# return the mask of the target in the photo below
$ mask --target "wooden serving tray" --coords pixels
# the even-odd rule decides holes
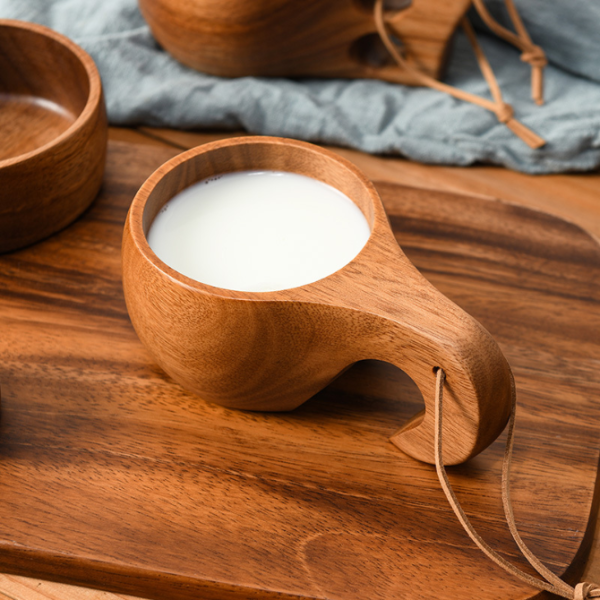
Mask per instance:
[[[505,575],[472,545],[447,504],[432,467],[417,462],[396,450],[386,439],[423,403],[413,383],[397,369],[383,363],[361,362],[297,411],[284,414],[239,413],[206,403],[180,389],[152,361],[139,342],[128,320],[120,282],[120,236],[128,205],[142,181],[176,150],[112,143],[103,193],[90,210],[69,229],[33,247],[0,257],[0,570],[161,599],[298,598],[361,599],[517,599],[535,597],[535,591]],[[595,512],[600,412],[600,247],[579,228],[549,215],[481,198],[383,184],[378,186],[400,244],[428,279],[486,326],[504,350],[516,376],[519,408],[512,488],[516,517],[526,542],[555,572],[572,579],[580,574],[591,537]],[[508,559],[521,564],[503,519],[499,490],[503,438],[466,465],[449,469],[452,483],[479,532]]]

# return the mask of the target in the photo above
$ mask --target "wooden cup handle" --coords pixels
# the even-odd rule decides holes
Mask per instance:
[[[446,297],[424,278],[395,244],[395,251],[380,264],[380,270],[362,270],[361,283],[365,293],[360,294],[360,319],[366,324],[360,345],[363,358],[371,358],[391,363],[406,372],[418,386],[424,398],[425,409],[414,417],[392,436],[391,441],[400,449],[418,460],[434,464],[434,412],[436,367],[444,368],[446,376],[444,395],[444,463],[448,465],[462,463],[482,451],[500,435],[508,421],[514,396],[514,381],[510,367],[494,339],[478,322]]]

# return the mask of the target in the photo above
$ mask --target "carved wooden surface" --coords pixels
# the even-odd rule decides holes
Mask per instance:
[[[361,363],[301,409],[284,415],[241,413],[205,404],[179,389],[154,365],[137,340],[126,316],[120,285],[120,235],[128,204],[145,177],[175,150],[112,145],[104,194],[78,223],[44,243],[0,258],[0,316],[2,323],[0,369],[3,397],[0,418],[0,562],[3,570],[85,583],[152,597],[274,597],[275,593],[337,598],[430,597],[528,598],[532,591],[508,579],[475,550],[450,513],[432,469],[400,454],[386,439],[421,402],[413,384],[396,369],[380,363]],[[484,324],[499,341],[515,372],[520,407],[513,492],[517,519],[532,548],[560,574],[573,562],[578,571],[585,557],[575,558],[589,524],[598,457],[598,372],[598,246],[582,230],[546,215],[481,199],[379,185],[398,240],[426,277]],[[481,534],[506,555],[517,561],[502,518],[498,491],[500,442],[465,466],[452,469],[452,481]],[[11,586],[27,585],[13,576]]]

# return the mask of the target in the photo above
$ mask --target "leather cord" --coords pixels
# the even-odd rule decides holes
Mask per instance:
[[[510,471],[514,441],[514,432],[516,412],[516,401],[514,397],[509,421],[508,434],[503,460],[502,487],[502,498],[505,515],[511,533],[522,554],[543,579],[539,579],[523,571],[502,557],[484,541],[471,524],[452,488],[443,463],[443,395],[445,372],[439,367],[436,373],[435,413],[435,455],[436,471],[442,488],[454,512],[464,529],[471,539],[488,558],[509,573],[535,588],[572,600],[591,600],[600,597],[600,587],[592,583],[582,582],[572,587],[549,570],[533,553],[525,544],[518,531],[510,498]]]
[[[464,17],[462,21],[462,25],[472,46],[480,68],[492,94],[493,101],[449,85],[439,81],[411,65],[402,57],[395,44],[390,37],[385,20],[383,6],[384,0],[375,0],[374,9],[374,18],[376,27],[380,37],[388,51],[400,67],[409,72],[424,86],[441,91],[461,100],[469,102],[493,112],[501,123],[505,124],[511,131],[533,149],[541,147],[545,144],[545,140],[514,118],[514,111],[511,105],[503,101],[500,88],[489,63],[477,41],[475,34],[468,20]]]
[[[514,4],[514,0],[504,0],[507,10],[515,28],[516,34],[505,28],[496,21],[489,12],[483,0],[472,0],[478,13],[486,25],[497,35],[521,50],[521,60],[530,64],[532,69],[532,98],[539,105],[543,104],[543,70],[547,63],[547,58],[542,48],[533,43]]]

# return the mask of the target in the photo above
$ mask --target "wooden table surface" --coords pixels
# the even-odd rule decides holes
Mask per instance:
[[[370,156],[359,152],[336,148],[330,148],[355,163],[371,179],[415,186],[494,197],[510,202],[551,213],[580,226],[600,240],[600,173],[530,176],[497,167],[479,166],[469,168],[425,165],[396,158]],[[19,600],[116,600],[132,597],[20,577],[0,574],[0,599]],[[129,144],[154,145],[186,149],[210,141],[239,134],[225,133],[194,133],[151,128],[131,129],[111,128],[110,133],[111,143],[125,142]],[[584,580],[600,582],[600,526],[597,526],[594,542]]]

